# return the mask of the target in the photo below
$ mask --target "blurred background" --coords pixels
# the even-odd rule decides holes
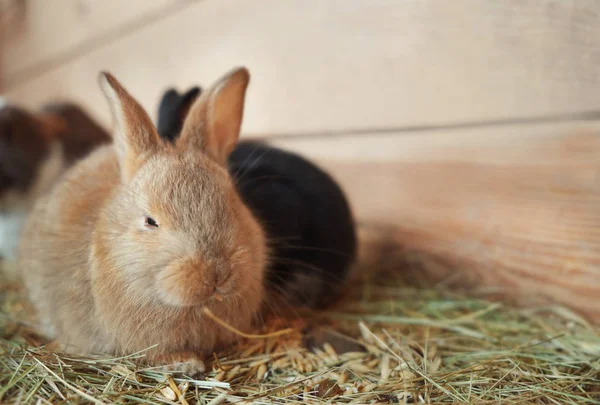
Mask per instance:
[[[109,114],[96,82],[99,69],[108,69],[120,79],[150,112],[155,110],[159,97],[166,86],[186,87],[195,84],[207,85],[233,66],[247,65],[252,74],[244,127],[244,133],[282,136],[301,133],[354,132],[377,132],[424,125],[464,123],[576,113],[600,106],[599,4],[593,0],[457,1],[329,0],[135,0],[124,2],[117,0],[2,0],[3,16],[1,77],[1,91],[13,100],[31,107],[55,98],[70,98],[82,103],[107,125]]]
[[[34,110],[49,101],[65,99],[78,102],[105,126],[110,125],[108,108],[96,82],[99,70],[110,70],[155,118],[158,101],[165,88],[209,84],[234,66],[245,65],[252,72],[242,136],[266,138],[278,146],[299,152],[319,162],[337,178],[348,193],[360,225],[376,228],[379,239],[453,265],[452,276],[457,268],[486,285],[508,285],[557,299],[598,315],[600,248],[600,96],[600,3],[596,0],[409,0],[53,0],[1,0],[0,94],[12,102]],[[448,273],[437,268],[429,272],[438,279],[447,279]]]

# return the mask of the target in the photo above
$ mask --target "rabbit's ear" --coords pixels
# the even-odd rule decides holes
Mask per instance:
[[[205,92],[194,102],[184,123],[180,138],[177,143],[177,147],[201,149],[218,162],[225,165],[228,156],[233,150],[237,142],[242,122],[245,96],[250,77],[247,68],[238,68],[231,71]]]
[[[183,122],[183,120],[179,118],[178,107],[181,97],[175,89],[172,88],[164,93],[159,104],[157,117],[158,117],[156,125],[159,136],[163,139],[172,142],[179,135]]]
[[[136,171],[147,158],[158,151],[163,144],[160,139],[149,116],[140,105],[121,85],[110,73],[102,72],[99,79],[100,85],[108,101],[112,112],[114,129],[113,137],[121,168],[122,178],[126,182],[132,178]]]
[[[178,103],[177,110],[177,117],[179,120],[179,131],[181,131],[186,118],[193,104],[199,97],[202,91],[201,87],[193,87],[181,96],[181,98]]]
[[[157,127],[158,133],[161,138],[173,142],[179,136],[186,118],[192,105],[201,92],[201,88],[196,86],[181,95],[174,89],[170,89],[164,93],[159,105],[158,114]]]

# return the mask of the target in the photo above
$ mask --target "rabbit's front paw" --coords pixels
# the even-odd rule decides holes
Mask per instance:
[[[162,356],[156,360],[156,362],[164,365],[159,368],[167,372],[184,374],[188,376],[193,377],[204,372],[206,370],[204,361],[196,354],[191,352],[184,352],[180,353],[173,353]]]

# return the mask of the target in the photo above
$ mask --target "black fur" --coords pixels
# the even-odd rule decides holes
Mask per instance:
[[[183,121],[192,103],[201,92],[200,87],[193,87],[181,96],[175,89],[170,89],[164,93],[159,106],[157,128],[159,135],[165,139],[172,141],[178,136],[181,130]]]
[[[356,239],[354,223],[349,205],[341,189],[331,177],[311,162],[297,155],[257,142],[241,141],[228,160],[231,175],[235,180],[241,197],[261,222],[270,241],[272,252],[271,263],[267,273],[267,285],[294,305],[303,305],[314,308],[325,306],[335,299],[356,255]],[[160,136],[172,141],[178,136],[190,105],[200,93],[200,89],[196,87],[180,96],[175,90],[166,91],[161,101],[157,126]]]

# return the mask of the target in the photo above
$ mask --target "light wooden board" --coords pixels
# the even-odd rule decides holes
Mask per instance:
[[[244,130],[248,133],[284,134],[311,131],[387,128],[401,126],[563,113],[600,108],[600,2],[593,0],[515,0],[496,2],[473,0],[434,1],[352,0],[264,0],[259,2],[232,0],[186,2],[185,7],[106,45],[82,51],[81,55],[22,83],[5,88],[12,100],[33,106],[52,98],[65,97],[81,101],[107,124],[109,114],[96,83],[97,70],[109,69],[153,112],[159,95],[170,84],[185,87],[195,83],[208,84],[236,64],[250,66],[253,78],[249,93]],[[158,6],[155,1],[139,1],[126,6],[129,14],[138,7],[141,12]],[[14,72],[25,63],[15,56],[4,60]],[[102,25],[100,19],[90,27],[90,32]],[[120,15],[117,5],[111,14]]]
[[[402,248],[428,255],[452,265],[448,267],[433,267],[428,270],[435,279],[455,278],[464,286],[467,281],[490,286],[506,287],[510,290],[548,298],[572,306],[600,323],[600,122],[558,127],[546,125],[501,129],[424,133],[417,135],[356,136],[335,138],[339,154],[336,160],[332,149],[322,145],[335,140],[279,140],[273,143],[287,149],[321,157],[320,163],[336,177],[348,194],[360,223],[383,226],[387,242],[393,241]]]
[[[159,15],[169,13],[174,6],[182,2],[177,0],[55,0],[3,0],[2,6],[6,14],[5,18],[1,20],[4,24],[1,30],[1,42],[2,56],[0,60],[0,72],[5,87],[14,87],[17,83],[44,72],[73,58],[78,58],[93,48],[115,39],[112,35],[123,35],[153,21]],[[24,18],[17,18],[23,10]]]
[[[266,137],[273,145],[292,150],[315,159],[354,162],[465,162],[508,165],[525,163],[538,165],[542,164],[553,165],[576,163],[580,161],[600,162],[598,149],[589,147],[591,141],[597,139],[600,128],[600,116],[598,120],[580,120],[534,124],[512,124],[481,127],[396,132],[392,131],[346,134],[337,134],[333,136]]]

